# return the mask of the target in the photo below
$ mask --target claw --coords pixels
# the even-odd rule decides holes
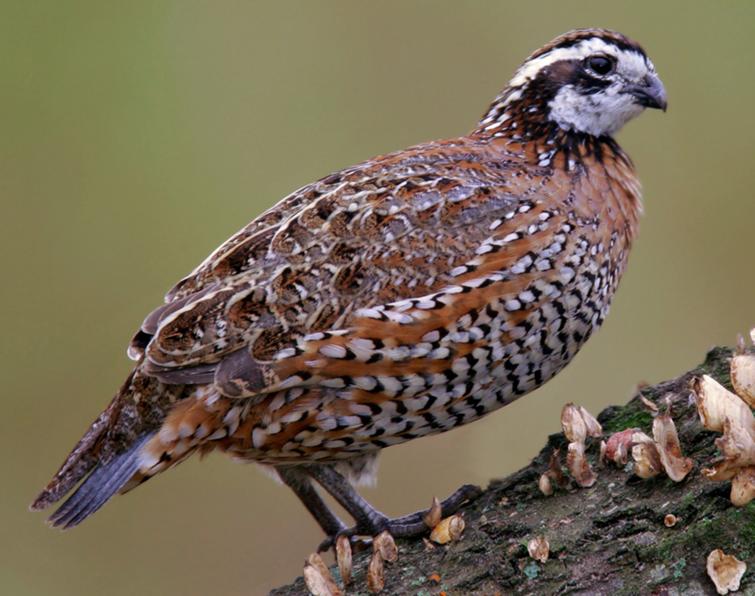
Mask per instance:
[[[381,516],[371,520],[370,528],[359,524],[327,538],[319,545],[318,552],[323,552],[333,548],[339,536],[347,536],[355,550],[360,550],[370,545],[372,541],[371,536],[375,536],[386,530],[395,538],[408,538],[424,535],[430,530],[424,520],[430,510],[424,510],[392,519]],[[446,499],[440,503],[441,514],[444,518],[455,514],[463,504],[474,500],[482,494],[482,489],[475,485],[467,484],[462,486]],[[373,510],[369,512],[373,517],[377,513]]]
[[[369,547],[372,543],[372,537],[357,532],[357,528],[353,527],[326,538],[318,545],[317,552],[320,553],[334,548],[339,537],[344,536],[348,538],[353,551],[356,552],[360,552]]]

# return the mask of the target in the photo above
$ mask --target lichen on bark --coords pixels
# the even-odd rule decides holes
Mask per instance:
[[[399,540],[399,561],[385,568],[385,593],[398,595],[517,594],[610,594],[614,596],[645,594],[715,594],[715,588],[706,574],[706,556],[717,547],[747,563],[748,569],[741,583],[740,594],[755,594],[755,501],[740,509],[730,504],[728,483],[714,483],[701,476],[700,468],[716,456],[715,433],[703,429],[688,387],[693,377],[707,373],[730,389],[729,360],[733,352],[725,347],[711,350],[702,365],[673,380],[640,389],[642,395],[663,409],[668,407],[675,422],[684,453],[695,461],[695,469],[679,484],[663,475],[644,481],[631,473],[631,463],[624,469],[598,465],[596,445],[588,451],[591,463],[598,471],[598,481],[590,488],[559,490],[546,497],[538,490],[538,478],[547,468],[550,455],[556,447],[565,453],[566,441],[561,433],[549,436],[547,444],[528,466],[505,478],[492,481],[482,496],[462,509],[467,526],[461,541],[427,550],[422,540]],[[650,434],[653,419],[637,394],[626,406],[605,408],[598,418],[607,434],[635,426]],[[347,594],[367,594],[365,575],[369,552],[355,555],[353,578]],[[536,535],[545,536],[550,544],[550,558],[544,565],[528,557],[527,542]],[[278,596],[308,593],[301,577],[292,584],[270,592]],[[663,524],[667,513],[678,518],[672,528]]]

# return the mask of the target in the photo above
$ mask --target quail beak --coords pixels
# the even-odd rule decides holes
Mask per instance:
[[[645,107],[663,110],[665,112],[667,108],[667,100],[665,88],[659,77],[655,75],[648,75],[642,83],[629,86],[627,91],[635,97],[637,103]]]

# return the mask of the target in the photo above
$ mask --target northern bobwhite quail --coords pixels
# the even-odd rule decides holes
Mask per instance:
[[[422,512],[390,520],[361,498],[352,485],[369,474],[380,449],[471,422],[539,387],[563,368],[603,321],[625,265],[642,209],[639,184],[630,160],[611,136],[646,107],[666,109],[666,94],[653,65],[639,44],[614,31],[587,28],[560,36],[529,56],[468,136],[419,145],[347,168],[297,190],[235,234],[167,294],[166,302],[146,318],[127,351],[137,365],[106,410],[96,420],[31,507],[42,510],[79,486],[50,519],[53,526],[75,527],[118,492],[124,492],[195,453],[216,449],[275,468],[281,480],[292,488],[329,537],[342,533],[410,535],[423,531]],[[347,529],[321,499],[314,482],[332,495],[355,520],[355,528]],[[446,516],[478,490],[466,485],[442,504]]]

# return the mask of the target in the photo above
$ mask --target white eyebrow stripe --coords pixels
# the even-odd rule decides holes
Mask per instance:
[[[583,58],[590,54],[601,53],[610,55],[618,58],[618,49],[614,44],[610,44],[599,38],[591,38],[579,42],[573,46],[565,48],[558,48],[524,63],[517,71],[509,83],[509,87],[520,87],[525,85],[536,77],[539,72],[548,65],[564,60],[570,60],[578,58]],[[632,54],[648,68],[653,69],[652,64],[645,63],[645,57],[638,52],[631,50],[622,50],[623,55]]]

